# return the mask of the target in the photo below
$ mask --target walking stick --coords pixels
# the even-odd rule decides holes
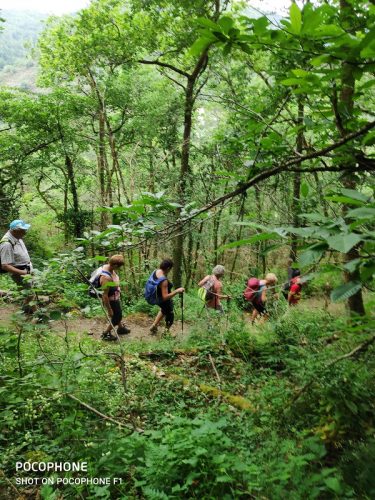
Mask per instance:
[[[229,319],[230,308],[231,300],[233,299],[229,298],[227,301],[226,319],[226,333],[228,329]]]
[[[181,314],[181,331],[183,335],[184,329],[184,296],[183,298],[184,294],[185,293],[181,293],[180,296]]]

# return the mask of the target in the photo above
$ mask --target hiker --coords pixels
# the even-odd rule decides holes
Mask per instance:
[[[298,269],[294,269],[293,272],[293,276],[291,280],[291,284],[288,296],[288,302],[289,306],[292,306],[297,305],[301,298],[302,283],[301,282],[300,272]]]
[[[101,267],[94,272],[90,280],[94,287],[102,290],[101,298],[103,306],[107,312],[110,319],[110,322],[107,328],[102,332],[102,340],[113,341],[118,340],[118,337],[112,334],[113,328],[117,326],[117,335],[121,335],[130,333],[130,330],[122,323],[122,312],[120,298],[120,280],[116,271],[120,269],[124,264],[124,259],[122,255],[113,255],[106,264]],[[99,292],[97,292],[95,296],[99,296]],[[109,285],[110,283],[114,283],[114,285]]]
[[[245,299],[252,304],[253,308],[254,308],[251,319],[253,324],[258,316],[262,316],[264,320],[268,320],[268,315],[266,307],[267,295],[267,287],[274,287],[277,282],[277,277],[272,273],[268,273],[263,280],[255,278],[250,278],[248,281],[247,286],[243,294]]]
[[[223,278],[225,272],[225,268],[221,265],[216,265],[212,270],[212,274],[204,277],[197,285],[202,288],[198,292],[201,299],[205,301],[205,307],[210,308],[217,310],[223,314],[223,308],[221,303],[221,299],[229,300],[232,298],[228,295],[222,295],[222,285],[221,278]]]
[[[291,280],[293,277],[293,270],[292,266],[293,262],[294,262],[292,258],[289,258],[288,260],[287,277],[288,275],[287,281],[288,282],[284,283],[282,293],[285,299],[288,300],[288,296],[291,284]]]
[[[174,316],[173,303],[172,299],[175,295],[184,293],[185,289],[181,287],[173,291],[172,292],[173,283],[169,281],[167,277],[173,266],[173,261],[170,259],[164,259],[160,264],[159,268],[151,274],[146,284],[145,291],[145,297],[148,303],[154,305],[158,305],[160,309],[150,329],[150,333],[153,335],[157,334],[158,327],[162,319],[165,317],[166,329],[169,330],[174,322]]]
[[[32,268],[32,264],[26,247],[23,238],[31,226],[22,220],[17,219],[12,221],[9,226],[9,231],[4,235],[0,241],[0,251],[1,273],[9,273],[9,274],[13,281],[17,284],[19,288],[30,289],[32,285],[30,280],[24,279],[24,276],[31,274]],[[23,308],[26,313],[31,313],[34,309],[27,304],[32,300],[31,296],[26,296]]]

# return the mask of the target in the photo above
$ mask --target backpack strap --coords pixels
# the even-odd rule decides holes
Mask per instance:
[[[99,276],[104,275],[108,275],[106,276],[112,277],[112,274],[108,271],[102,270],[99,275]]]
[[[5,237],[4,237],[0,240],[0,244],[5,243],[10,243],[12,247],[12,249],[14,249],[14,245],[15,247],[16,243],[14,243],[7,238]]]

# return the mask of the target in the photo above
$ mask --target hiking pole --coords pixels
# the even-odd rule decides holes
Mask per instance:
[[[183,335],[184,329],[184,296],[183,298],[184,294],[185,293],[181,293],[180,296],[181,314],[181,332]]]
[[[231,300],[233,299],[229,298],[228,298],[227,302],[226,315],[226,332],[228,331],[229,319],[230,308]]]

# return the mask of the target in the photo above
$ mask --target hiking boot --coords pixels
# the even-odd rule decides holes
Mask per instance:
[[[158,327],[156,326],[152,326],[149,330],[151,335],[156,335],[158,331]]]
[[[125,335],[130,333],[132,331],[124,325],[117,327],[117,334],[120,335]]]
[[[117,337],[111,334],[112,333],[107,333],[103,332],[101,336],[101,339],[107,341],[117,341]]]

